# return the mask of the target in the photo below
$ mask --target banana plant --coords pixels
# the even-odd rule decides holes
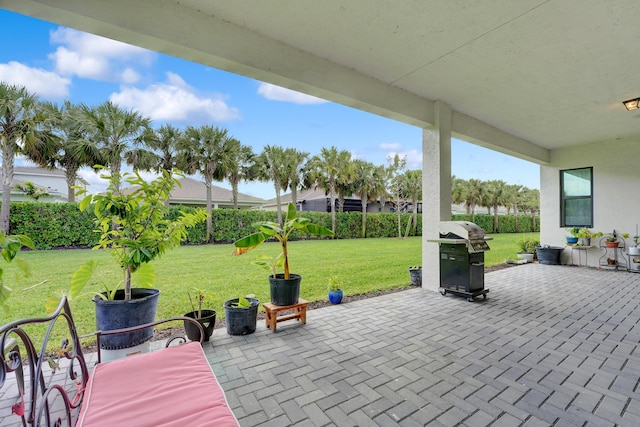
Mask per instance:
[[[260,258],[253,263],[260,265],[271,265],[273,270],[273,277],[276,276],[276,268],[279,262],[278,259],[283,259],[284,275],[284,279],[290,279],[288,242],[292,233],[297,230],[311,235],[322,236],[333,236],[333,232],[327,228],[323,226],[311,223],[310,219],[300,217],[294,204],[289,202],[286,217],[282,225],[271,221],[265,221],[252,224],[258,231],[242,238],[233,243],[235,247],[233,255],[238,256],[248,252],[257,247],[268,239],[273,238],[280,242],[281,246],[281,252],[273,263],[268,263]]]

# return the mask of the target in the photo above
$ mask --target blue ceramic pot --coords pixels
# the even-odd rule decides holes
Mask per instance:
[[[342,290],[338,290],[334,291],[330,290],[329,292],[328,290],[328,297],[331,304],[340,304],[342,300],[343,296],[343,292]]]

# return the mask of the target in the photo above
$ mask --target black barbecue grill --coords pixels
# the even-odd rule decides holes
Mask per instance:
[[[486,241],[492,239],[485,236],[484,230],[474,223],[463,221],[444,221],[439,224],[440,239],[428,240],[439,244],[440,266],[440,291],[443,296],[449,293],[466,297],[469,301],[473,301],[475,297],[482,295],[485,299],[489,290],[484,288],[484,252],[490,249]]]

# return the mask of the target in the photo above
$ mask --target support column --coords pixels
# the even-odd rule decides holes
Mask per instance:
[[[428,239],[435,239],[439,237],[438,225],[440,221],[451,221],[451,107],[441,101],[435,101],[434,106],[434,123],[432,127],[423,129],[423,142],[422,146],[423,156],[423,201],[422,218],[423,222],[422,245],[422,285],[424,289],[437,292],[440,284],[439,244],[427,242]]]

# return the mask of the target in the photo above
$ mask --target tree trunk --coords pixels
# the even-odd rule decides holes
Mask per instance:
[[[335,238],[336,234],[336,219],[335,198],[335,190],[333,185],[331,185],[329,194],[330,200],[330,205],[332,225],[333,238]]]
[[[207,218],[206,222],[207,232],[207,240],[206,238],[207,243],[213,242],[212,227],[212,195],[211,193],[212,177],[205,177],[206,197],[206,202]]]
[[[232,195],[233,205],[233,209],[238,209],[238,181],[233,179],[231,183],[232,187]]]
[[[67,166],[65,172],[65,176],[68,189],[68,193],[67,200],[70,204],[75,202],[75,189],[74,187],[76,183],[77,176],[77,172],[78,168],[77,167]]]
[[[413,206],[412,221],[413,227],[413,231],[414,235],[416,234],[417,230],[417,218],[418,202],[417,198],[412,199]]]
[[[12,183],[14,172],[14,143],[11,139],[11,137],[7,137],[7,139],[3,145],[2,154],[3,191],[2,198],[2,205],[0,211],[0,216],[2,225],[2,229],[6,234],[10,234],[10,207]]]
[[[282,214],[281,199],[280,190],[278,186],[275,187],[276,192],[276,196],[277,214],[277,222],[281,227],[283,224]]]
[[[362,231],[361,236],[362,238],[366,238],[366,224],[367,204],[367,197],[362,197],[362,195],[361,195],[362,215]]]
[[[494,227],[494,233],[497,233],[498,231],[498,205],[494,205]]]

